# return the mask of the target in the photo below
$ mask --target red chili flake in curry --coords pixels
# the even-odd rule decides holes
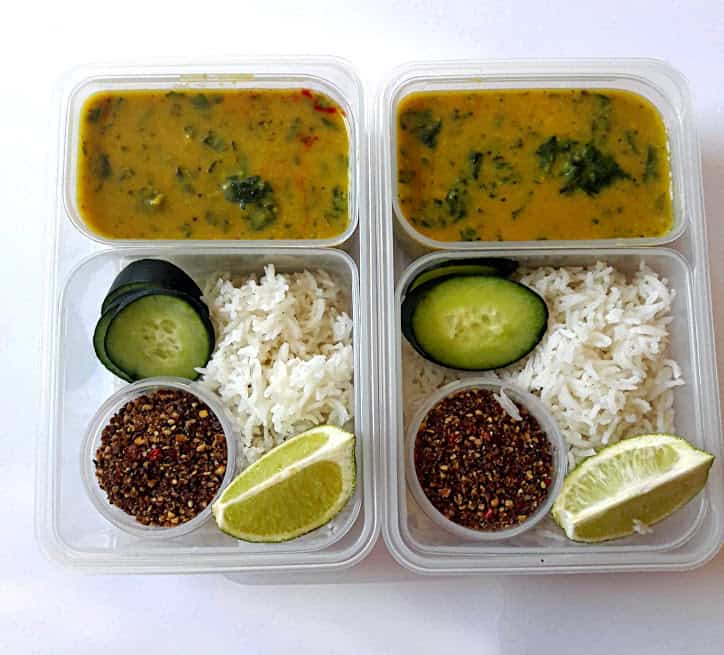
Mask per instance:
[[[451,521],[465,527],[484,531],[507,529],[523,522],[546,500],[552,480],[553,458],[550,443],[537,421],[524,407],[516,403],[522,420],[515,420],[500,406],[492,392],[484,389],[470,389],[452,394],[435,405],[423,420],[417,432],[414,456],[416,473],[423,491],[435,508]]]
[[[311,90],[307,89],[301,89],[301,95],[305,97],[313,100],[313,110],[323,113],[330,114],[335,114],[338,112],[343,115],[345,114],[341,109],[327,102],[322,96],[313,94]]]

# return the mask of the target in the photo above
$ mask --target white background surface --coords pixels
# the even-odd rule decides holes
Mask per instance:
[[[82,3],[68,0],[48,6],[37,2],[5,3],[0,24],[0,189],[1,207],[0,417],[0,652],[25,653],[399,653],[477,652],[494,654],[571,652],[704,655],[724,652],[724,553],[702,569],[688,574],[611,575],[437,580],[407,580],[378,544],[366,571],[395,579],[391,582],[336,586],[240,587],[222,577],[84,577],[66,572],[43,558],[32,537],[34,441],[41,384],[39,355],[43,248],[39,247],[51,207],[44,195],[47,123],[52,113],[51,89],[64,70],[81,63],[165,56],[187,57],[285,53],[338,54],[354,62],[371,93],[391,66],[410,59],[579,56],[650,56],[666,59],[689,76],[694,92],[702,147],[721,378],[724,371],[724,2],[624,0],[554,2],[509,0],[436,3],[423,0],[362,2],[262,1],[154,3],[150,0]]]

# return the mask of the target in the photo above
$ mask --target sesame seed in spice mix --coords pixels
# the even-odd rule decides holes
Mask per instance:
[[[553,457],[550,442],[536,419],[521,405],[516,403],[522,419],[516,420],[503,409],[490,390],[473,388],[454,393],[438,402],[423,419],[416,436],[414,455],[416,473],[423,491],[434,507],[451,521],[466,528],[489,531],[511,528],[525,521],[546,499],[552,481]]]

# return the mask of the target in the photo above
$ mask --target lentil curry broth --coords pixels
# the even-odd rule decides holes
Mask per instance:
[[[494,241],[552,239],[588,239],[661,236],[672,228],[672,202],[667,133],[661,116],[650,101],[629,91],[602,89],[507,89],[503,90],[417,92],[402,98],[397,111],[397,165],[399,206],[404,218],[419,232],[438,241]]]
[[[246,89],[203,91],[156,90],[99,92],[86,99],[81,114],[77,198],[80,215],[92,231],[107,238],[170,239],[323,239],[343,234],[349,223],[348,197],[349,181],[349,138],[343,110],[327,96],[305,89]]]

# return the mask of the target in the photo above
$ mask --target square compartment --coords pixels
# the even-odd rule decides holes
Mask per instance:
[[[338,570],[355,564],[370,550],[376,536],[369,364],[370,337],[362,322],[358,266],[348,254],[334,249],[204,248],[198,245],[157,250],[149,247],[105,250],[85,258],[69,273],[58,302],[58,323],[50,346],[49,395],[49,436],[38,468],[37,529],[42,546],[53,557],[78,569],[112,572],[173,572],[309,570]],[[178,264],[202,286],[207,275],[228,270],[233,274],[262,273],[264,264],[273,263],[280,272],[300,271],[306,268],[323,268],[348,291],[348,309],[353,321],[355,430],[358,485],[350,502],[329,524],[294,540],[278,544],[255,544],[235,540],[219,531],[212,520],[187,535],[167,540],[136,538],[116,528],[101,517],[91,503],[81,481],[79,450],[86,427],[99,405],[124,383],[102,367],[93,352],[92,335],[102,300],[115,275],[131,260],[156,255]]]
[[[705,561],[717,552],[722,538],[721,519],[724,501],[720,467],[713,467],[705,490],[684,508],[654,527],[652,533],[599,544],[581,544],[568,541],[549,519],[529,532],[507,541],[484,543],[461,539],[439,528],[422,511],[407,488],[404,449],[405,426],[403,420],[404,394],[402,382],[402,336],[400,330],[401,298],[407,286],[418,273],[437,261],[476,256],[502,256],[514,258],[523,266],[591,264],[600,259],[630,274],[643,262],[667,280],[677,293],[673,306],[669,354],[680,364],[686,385],[674,389],[676,433],[721,458],[720,435],[707,427],[700,367],[701,354],[693,305],[691,268],[679,253],[665,248],[636,249],[556,250],[440,252],[416,260],[399,276],[395,297],[394,325],[389,343],[392,355],[388,383],[394,406],[385,453],[387,476],[387,520],[384,530],[388,546],[400,563],[419,573],[537,572],[661,568],[689,568]],[[471,376],[462,372],[461,378]]]

